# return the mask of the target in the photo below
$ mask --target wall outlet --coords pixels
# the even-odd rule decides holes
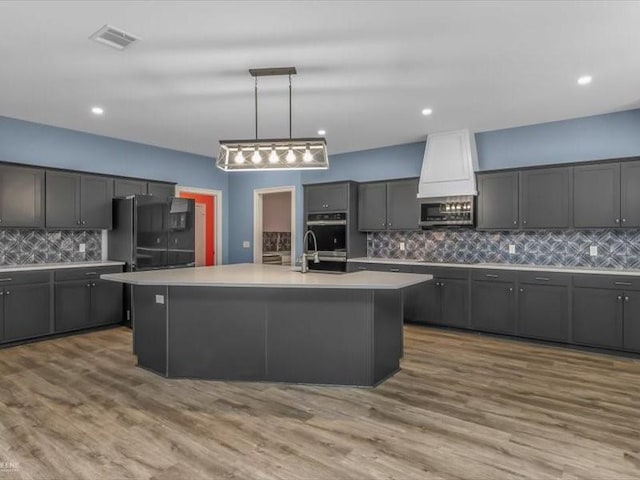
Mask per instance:
[[[155,295],[155,303],[160,304],[164,304],[165,302],[165,300],[164,295]]]
[[[243,245],[242,243],[243,248],[248,249],[250,248],[250,241],[245,241],[247,240],[243,241]]]
[[[590,256],[594,257],[598,255],[598,247],[595,245],[591,245],[589,249],[589,252]]]
[[[509,254],[516,254],[516,246],[513,244],[509,244],[508,250],[509,248]]]
[[[402,240],[399,244],[399,248],[401,252],[404,252],[405,250],[405,242],[403,241]]]
[[[79,251],[80,253],[84,253],[86,249],[86,244],[84,243],[80,243],[79,246]]]

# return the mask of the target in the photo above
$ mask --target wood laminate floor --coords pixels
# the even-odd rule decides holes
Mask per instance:
[[[130,331],[120,328],[0,350],[0,479],[189,479],[469,479],[575,479],[640,479],[640,361],[415,326],[406,326],[406,353],[401,372],[376,389],[212,382],[164,379],[134,366]]]

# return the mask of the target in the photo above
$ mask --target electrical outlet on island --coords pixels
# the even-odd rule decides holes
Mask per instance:
[[[243,240],[243,245],[242,243],[244,249],[249,249],[250,247],[250,242],[245,240],[244,242]]]

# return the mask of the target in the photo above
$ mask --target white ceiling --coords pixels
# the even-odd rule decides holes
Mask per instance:
[[[108,2],[21,2],[0,2],[0,115],[33,121],[211,156],[217,154],[218,140],[253,137],[253,80],[247,73],[248,68],[295,65],[300,73],[294,77],[294,136],[314,136],[319,128],[326,129],[330,153],[336,153],[423,140],[426,133],[466,127],[481,131],[640,107],[640,2],[353,2],[204,2],[132,1]],[[260,137],[280,137],[288,135],[286,76],[260,80]],[[87,37],[107,22],[141,37],[141,42],[123,53],[90,41]],[[577,76],[591,74],[594,82],[585,88],[576,85]],[[102,105],[107,113],[101,118],[91,117],[89,110],[92,105]],[[433,107],[433,116],[422,117],[423,107]]]

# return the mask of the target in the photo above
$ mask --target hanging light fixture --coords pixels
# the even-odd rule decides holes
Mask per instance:
[[[255,78],[254,89],[255,124],[255,140],[220,140],[220,147],[216,163],[218,168],[227,171],[243,171],[312,170],[327,169],[329,165],[325,138],[292,138],[292,89],[291,76],[297,73],[295,67],[276,68],[249,69],[250,75]],[[265,76],[283,76],[288,75],[289,81],[289,137],[277,139],[259,139],[258,132],[258,77]],[[245,161],[245,153],[250,157],[250,162]],[[266,157],[269,161],[262,161]]]

